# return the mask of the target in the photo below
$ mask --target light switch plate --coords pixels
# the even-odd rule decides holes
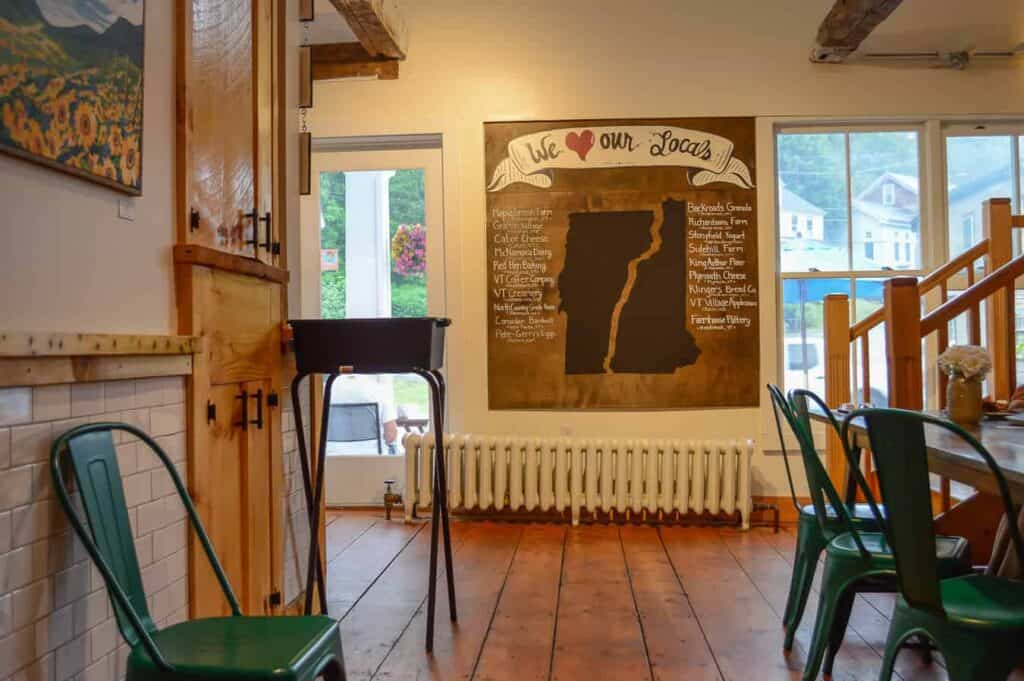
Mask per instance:
[[[135,203],[133,199],[127,198],[121,198],[118,202],[118,217],[125,220],[134,221],[135,219]]]

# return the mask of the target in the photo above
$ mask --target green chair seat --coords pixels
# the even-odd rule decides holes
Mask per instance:
[[[1012,629],[1019,630],[1024,628],[1024,583],[987,575],[972,575],[943,581],[939,584],[943,607],[950,622],[979,629]]]
[[[859,525],[863,523],[871,527],[878,527],[878,523],[869,504],[846,505],[847,512],[850,514],[850,519],[861,529]],[[816,514],[813,504],[808,504],[801,507],[801,514],[808,516],[814,517]],[[831,505],[826,505],[826,513],[828,518],[836,520],[838,524],[840,520],[834,509]],[[885,511],[884,506],[879,505],[879,509],[884,519]]]
[[[964,537],[936,536],[936,556],[939,561],[940,574],[963,574],[963,569],[958,573],[942,570],[951,564],[962,568],[969,567],[968,542]],[[859,536],[865,549],[871,553],[870,560],[880,567],[890,566],[895,571],[894,557],[889,544],[884,534],[877,532],[860,532]],[[861,552],[852,534],[844,533],[833,539],[828,548],[829,554],[839,554],[845,557],[861,557]]]
[[[345,681],[343,653],[338,623],[329,617],[290,617],[244,616],[178,472],[166,453],[145,432],[126,424],[100,423],[79,426],[58,437],[51,447],[50,471],[56,494],[72,528],[104,580],[121,635],[131,649],[127,662],[126,681],[259,681],[272,679],[286,681]],[[191,620],[159,630],[151,617],[141,575],[113,439],[114,431],[125,432],[141,440],[161,461],[184,507],[194,534],[214,573],[233,616]],[[72,502],[63,476],[66,467],[74,474],[88,530]]]
[[[332,643],[339,638],[337,622],[328,617],[318,616],[287,618],[252,616],[248,617],[220,617],[186,621],[157,631],[152,637],[167,662],[174,667],[174,672],[165,672],[155,664],[142,646],[135,646],[128,658],[128,679],[166,679],[197,678],[282,679],[303,679],[303,670],[322,668],[321,655],[332,650]]]

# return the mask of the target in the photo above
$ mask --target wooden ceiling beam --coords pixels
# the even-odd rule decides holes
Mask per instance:
[[[396,80],[399,75],[399,60],[394,58],[378,57],[371,56],[360,43],[333,43],[311,45],[312,80],[327,80],[358,77],[375,77],[380,80]]]
[[[819,27],[815,47],[812,51],[811,61],[819,63],[841,63],[858,48],[865,38],[901,4],[904,0],[837,0]]]
[[[397,10],[397,0],[330,0],[346,21],[361,44],[370,56],[395,59],[404,59],[406,55],[406,36],[405,25]]]

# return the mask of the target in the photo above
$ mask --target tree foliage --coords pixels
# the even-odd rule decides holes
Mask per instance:
[[[345,318],[345,173],[331,172],[320,175],[321,221],[321,249],[337,249],[340,268],[338,272],[324,272],[321,276],[321,310],[324,318]],[[398,170],[389,182],[390,221],[388,239],[393,238],[399,224],[426,224],[424,174],[422,170]],[[402,276],[392,268],[391,274],[392,296],[392,317],[425,316],[427,311],[426,282],[423,275]]]

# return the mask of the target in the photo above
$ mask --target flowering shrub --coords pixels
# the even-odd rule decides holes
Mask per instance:
[[[426,234],[424,226],[420,224],[409,225],[403,224],[398,226],[391,243],[391,253],[395,271],[402,276],[422,275],[425,271],[426,265],[425,259],[426,239]]]
[[[980,380],[991,370],[991,360],[988,353],[984,348],[974,345],[953,345],[946,349],[938,358],[938,368],[951,377],[957,376],[969,380]]]

